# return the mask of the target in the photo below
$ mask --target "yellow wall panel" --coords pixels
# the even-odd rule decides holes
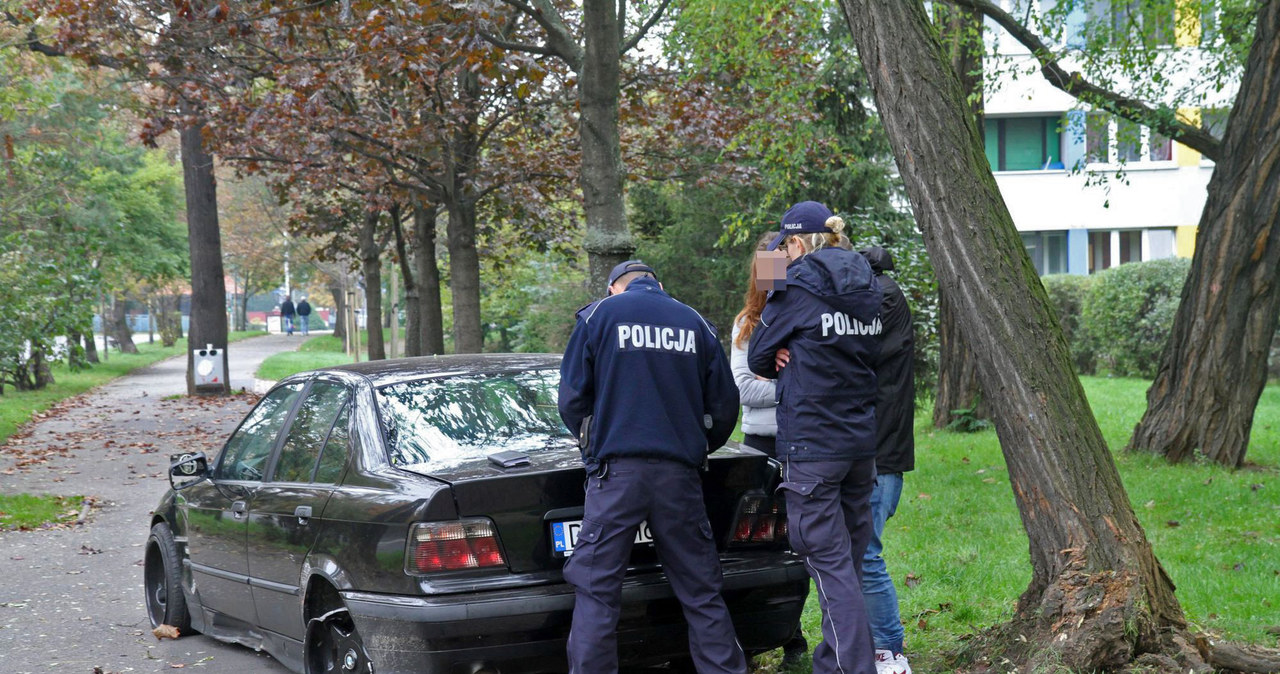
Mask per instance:
[[[1201,154],[1197,151],[1179,143],[1175,142],[1174,147],[1175,159],[1178,166],[1199,166],[1201,159]],[[1197,127],[1201,121],[1201,112],[1199,108],[1180,108],[1177,112],[1178,120]]]
[[[1200,12],[1200,0],[1177,0],[1175,12],[1175,39],[1177,47],[1199,47],[1202,31]]]
[[[1178,257],[1189,258],[1193,256],[1195,248],[1195,239],[1198,227],[1196,225],[1178,226],[1175,233],[1175,252]]]

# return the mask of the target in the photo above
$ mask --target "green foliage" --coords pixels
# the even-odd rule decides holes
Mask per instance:
[[[485,351],[538,353],[563,351],[575,323],[575,310],[594,299],[601,297],[604,293],[591,293],[585,286],[586,272],[584,266],[553,250],[541,253],[532,253],[496,264],[493,258],[482,259],[482,283],[489,291],[482,294],[482,314],[486,320]]]
[[[126,142],[127,132],[117,118],[116,93],[95,87],[89,77],[75,73],[64,61],[34,60],[15,49],[0,50],[0,138],[4,139],[2,188],[0,192],[0,318],[0,383],[28,389],[49,385],[48,364],[66,355],[60,337],[89,333],[94,304],[101,292],[113,293],[141,280],[161,283],[185,275],[187,248],[185,229],[176,216],[181,204],[177,170],[157,152],[147,152]],[[76,363],[78,346],[72,344],[69,354]]]
[[[1089,339],[1088,331],[1082,327],[1082,308],[1096,278],[1091,276],[1064,274],[1057,274],[1041,277],[1041,281],[1056,312],[1065,337],[1070,347],[1073,361],[1078,374],[1092,374],[1096,372],[1097,358],[1095,350]]]
[[[1154,377],[1180,298],[1181,289],[1190,266],[1190,259],[1170,258],[1161,260],[1125,264],[1100,272],[1084,300],[1081,315],[1088,342],[1093,345],[1099,362],[1115,375],[1124,376],[1135,375]]]
[[[962,433],[973,433],[993,428],[990,420],[982,418],[975,414],[980,404],[980,397],[975,397],[969,407],[951,410],[952,419],[946,426],[946,430]]]

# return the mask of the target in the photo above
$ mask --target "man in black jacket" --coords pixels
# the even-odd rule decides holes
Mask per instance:
[[[696,311],[665,294],[652,268],[637,260],[616,266],[609,277],[609,296],[580,310],[562,362],[558,406],[563,422],[578,436],[588,474],[581,530],[564,569],[564,579],[575,588],[575,603],[567,650],[571,674],[617,674],[618,662],[616,629],[620,616],[623,579],[638,528],[646,520],[661,562],[688,621],[691,656],[699,673],[746,674],[747,664],[721,593],[722,571],[703,499],[700,470],[710,452],[720,448],[731,434],[737,421],[739,399],[729,363],[712,327]]]
[[[901,289],[895,281],[883,272],[894,270],[894,263],[888,251],[876,246],[860,251],[876,274],[883,297],[880,313],[881,327],[879,358],[876,367],[878,387],[875,409],[877,426],[876,482],[871,497],[873,533],[862,561],[862,590],[870,621],[878,674],[912,674],[903,652],[904,633],[900,618],[896,590],[883,558],[881,537],[887,520],[896,510],[903,487],[903,473],[914,469],[914,337],[911,312]]]

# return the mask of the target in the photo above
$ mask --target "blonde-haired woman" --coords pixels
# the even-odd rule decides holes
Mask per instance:
[[[878,315],[883,296],[866,258],[838,246],[844,223],[821,203],[809,201],[796,204],[785,214],[771,248],[785,247],[789,260],[783,287],[770,295],[748,345],[748,366],[754,374],[778,380],[776,453],[784,467],[781,487],[787,503],[789,538],[793,549],[802,557],[817,590],[822,613],[823,642],[813,650],[814,673],[875,674],[874,650],[861,588],[861,561],[872,532],[870,498],[875,480],[876,433],[875,408],[877,385],[874,369],[881,326]]]
[[[775,232],[767,232],[757,240],[748,269],[747,289],[744,295],[744,306],[734,319],[731,336],[731,369],[739,394],[742,410],[741,428],[744,434],[743,444],[774,457],[776,432],[777,381],[752,374],[747,363],[747,347],[751,336],[758,324],[768,296],[768,289],[785,277],[785,267],[780,275],[768,256],[761,257],[756,254],[765,251],[775,236]],[[783,665],[790,665],[798,662],[808,650],[808,645],[797,623],[794,635],[784,646]]]

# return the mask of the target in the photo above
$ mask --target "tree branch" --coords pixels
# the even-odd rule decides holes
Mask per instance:
[[[657,7],[651,15],[631,37],[625,39],[622,44],[619,52],[625,54],[625,53],[635,47],[638,43],[657,22],[661,17],[670,3],[670,0],[662,0],[661,4]]]
[[[546,54],[560,57],[576,72],[580,72],[584,56],[583,49],[574,38],[551,0],[532,0],[532,5],[522,0],[503,0],[501,1],[527,15],[543,28],[547,35]],[[488,41],[488,35],[482,35]]]
[[[1079,72],[1068,73],[1042,39],[990,0],[946,0],[952,4],[975,10],[994,20],[1020,43],[1029,49],[1040,65],[1042,74],[1050,84],[1075,97],[1131,121],[1151,127],[1162,134],[1198,151],[1207,158],[1217,161],[1221,156],[1221,141],[1204,130],[1163,114],[1144,102],[1121,95],[1085,80]]]

